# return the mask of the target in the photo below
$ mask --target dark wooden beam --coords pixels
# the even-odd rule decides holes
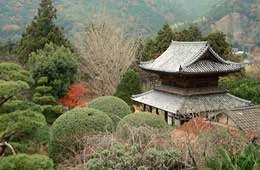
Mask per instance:
[[[159,115],[159,110],[160,109],[156,108],[156,114]]]
[[[143,111],[146,111],[146,104],[143,104]]]
[[[164,114],[165,120],[168,124],[168,113],[169,112],[165,111],[165,116]]]
[[[152,107],[151,105],[149,110],[152,114]]]

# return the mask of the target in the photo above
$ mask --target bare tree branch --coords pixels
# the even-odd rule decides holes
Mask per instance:
[[[124,24],[118,24],[116,19],[108,14],[103,14],[103,16],[98,16],[94,21],[96,22],[90,22],[86,29],[86,34],[84,40],[84,45],[81,50],[81,69],[84,74],[90,76],[89,85],[90,87],[98,96],[111,95],[115,92],[117,84],[118,84],[122,76],[129,68],[134,61],[135,61],[138,48],[138,44],[135,40],[133,36],[126,36]]]

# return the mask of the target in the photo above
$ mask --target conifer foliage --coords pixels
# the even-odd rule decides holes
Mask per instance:
[[[146,42],[141,53],[141,61],[148,61],[154,58],[157,51],[155,48],[155,43],[152,38],[153,37],[148,37],[146,40]]]
[[[8,101],[19,94],[22,91],[26,89],[29,89],[29,85],[31,85],[35,82],[34,81],[31,74],[28,72],[24,70],[22,70],[20,66],[12,63],[1,63],[0,66],[0,109],[1,111],[1,106]]]
[[[168,23],[166,23],[162,26],[164,27],[157,33],[156,41],[155,39],[156,48],[157,46],[156,52],[164,52],[169,46],[173,37],[172,29],[170,27]]]
[[[52,6],[52,1],[50,0],[41,0],[40,7],[38,10],[38,15],[34,17],[34,20],[27,26],[26,31],[22,34],[22,38],[19,43],[17,50],[18,56],[19,61],[23,64],[27,63],[29,55],[33,52],[35,52],[39,49],[42,49],[46,43],[50,43],[51,42],[59,46],[64,45],[62,46],[69,47],[72,51],[72,49],[71,45],[69,41],[62,33],[62,29],[55,25],[54,21],[57,17],[56,14],[57,10]]]
[[[51,95],[52,95],[56,98],[65,96],[69,90],[69,87],[74,83],[78,81],[78,67],[79,67],[77,55],[71,52],[69,48],[65,48],[64,46],[58,47],[51,43],[45,45],[43,49],[37,51],[37,53],[33,53],[31,54],[27,65],[35,80],[39,80],[42,77],[48,77],[48,82],[44,85],[52,87],[50,91]]]
[[[56,98],[51,95],[50,92],[52,88],[51,86],[46,86],[46,85],[48,82],[48,77],[41,77],[37,82],[36,92],[34,93],[33,97],[33,101],[38,104],[42,106],[43,113],[45,116],[48,123],[52,124],[57,117],[62,113],[63,109],[62,105],[58,105]]]
[[[83,107],[87,106],[86,105],[85,101],[80,98],[86,93],[88,92],[92,92],[91,91],[85,88],[84,87],[82,84],[75,84],[70,87],[70,91],[68,92],[66,97],[64,98],[60,98],[59,101],[60,103],[65,105],[69,108],[71,109],[77,106]]]
[[[141,87],[141,82],[140,77],[137,73],[130,71],[131,72],[126,72],[123,76],[122,80],[120,82],[117,87],[116,92],[114,95],[120,98],[125,101],[128,105],[132,105],[136,103],[132,100],[131,101],[131,96],[135,94],[139,94],[142,92]]]

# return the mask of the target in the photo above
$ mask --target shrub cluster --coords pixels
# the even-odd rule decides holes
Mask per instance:
[[[162,117],[155,114],[150,113],[146,112],[140,112],[138,113],[134,113],[127,116],[120,121],[116,129],[116,135],[123,139],[127,139],[132,135],[132,131],[129,131],[129,126],[132,127],[138,128],[141,127],[162,128],[166,127],[168,125]]]
[[[73,146],[72,144],[77,140],[86,135],[96,134],[97,133],[106,131],[112,131],[113,127],[113,123],[111,119],[104,113],[98,110],[90,108],[77,108],[67,112],[59,117],[54,123],[51,128],[51,134],[52,138],[49,144],[49,156],[53,159],[55,163],[61,162],[63,158],[72,154],[67,146]]]
[[[162,128],[166,126],[167,126],[167,124],[164,119],[160,116],[147,112],[141,112],[137,113],[134,113],[127,116],[123,118],[124,119],[120,121],[117,127],[117,129],[123,128],[122,127],[127,125],[127,124],[134,127],[147,126],[154,128]]]
[[[86,169],[89,170],[115,169],[136,169],[140,170],[157,169],[180,169],[183,165],[179,160],[179,156],[175,150],[167,150],[161,151],[154,148],[144,148],[139,144],[130,144],[115,143],[108,149],[101,148],[97,149],[97,153],[93,156],[94,158],[89,160],[86,164]]]
[[[88,105],[89,108],[93,108],[101,111],[104,112],[110,116],[115,125],[116,126],[120,120],[126,116],[131,113],[130,106],[129,108],[128,104],[121,99],[117,97],[113,96],[102,96],[91,101]]]

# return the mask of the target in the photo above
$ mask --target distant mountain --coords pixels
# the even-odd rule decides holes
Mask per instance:
[[[68,35],[72,40],[77,41],[81,38],[81,34],[87,24],[91,19],[92,16],[99,10],[105,7],[115,13],[120,17],[124,18],[128,23],[134,27],[137,32],[144,35],[156,33],[167,20],[171,24],[186,21],[191,21],[199,17],[205,16],[216,4],[225,2],[225,0],[53,0],[53,4],[58,10],[58,17],[57,24],[64,27],[64,33]],[[39,6],[40,0],[0,0],[0,40],[6,42],[8,38],[15,40],[19,39],[27,24],[31,22],[36,13]]]

